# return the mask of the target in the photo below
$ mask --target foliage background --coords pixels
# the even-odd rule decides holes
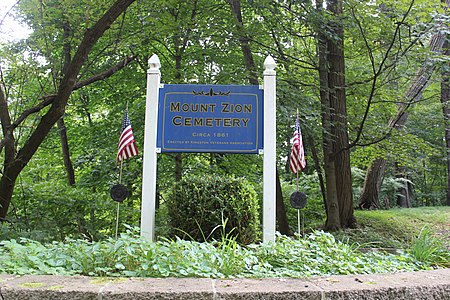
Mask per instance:
[[[54,128],[19,178],[7,222],[0,225],[2,238],[24,236],[43,241],[80,237],[95,241],[113,235],[117,205],[109,197],[109,187],[118,182],[119,166],[114,162],[122,115],[127,103],[139,149],[143,149],[146,68],[149,56],[155,52],[161,59],[162,82],[171,83],[247,84],[247,75],[238,39],[249,35],[258,73],[261,78],[264,58],[270,53],[277,59],[277,163],[282,179],[284,198],[291,226],[295,231],[297,212],[289,206],[289,196],[296,188],[295,180],[286,168],[295,113],[299,109],[309,167],[300,175],[300,189],[308,194],[308,206],[304,211],[308,227],[316,228],[323,224],[325,213],[312,156],[313,147],[321,150],[322,135],[317,67],[316,33],[321,19],[312,2],[270,1],[241,1],[245,28],[239,29],[227,3],[219,0],[171,1],[152,0],[135,2],[96,45],[81,73],[80,81],[102,71],[129,55],[136,57],[133,63],[111,77],[73,92],[64,117],[66,124],[71,158],[75,169],[76,185],[68,187],[61,154],[58,128]],[[378,2],[345,0],[344,19],[349,133],[351,139],[355,139],[369,98],[374,71],[385,58],[389,67],[379,75],[360,144],[351,149],[355,202],[362,186],[364,171],[376,156],[394,158],[400,166],[406,168],[405,178],[414,184],[415,206],[441,205],[445,203],[447,171],[443,163],[447,157],[443,136],[444,126],[439,95],[439,72],[435,73],[432,84],[426,90],[422,101],[411,109],[409,124],[401,134],[394,133],[379,143],[371,144],[386,134],[386,125],[424,57],[429,55],[426,44],[437,23],[442,17],[438,2],[415,1],[400,31],[395,31],[399,21],[409,8],[410,1],[384,1]],[[64,45],[69,46],[72,55],[85,30],[102,14],[112,1],[87,1],[28,0],[18,3],[17,17],[34,30],[26,40],[0,44],[2,80],[12,118],[17,117],[23,110],[36,104],[43,96],[54,93],[64,65]],[[198,175],[206,172],[247,178],[261,200],[262,159],[258,156],[205,154],[182,154],[182,176]],[[132,194],[120,208],[121,224],[138,225],[140,208],[142,155],[125,162],[122,180]],[[158,156],[158,188],[161,206],[158,218],[159,232],[168,232],[165,216],[170,191],[175,182],[175,154],[163,154]],[[392,207],[396,201],[396,189],[403,181],[395,177],[397,165],[390,164],[380,199],[389,198]],[[45,109],[22,124],[17,132],[17,147],[23,144]],[[434,59],[438,68],[447,63],[449,58],[439,56]],[[70,26],[69,36],[65,36],[63,28],[67,22]],[[324,155],[318,150],[318,158],[321,163]],[[0,162],[5,158],[0,151]]]

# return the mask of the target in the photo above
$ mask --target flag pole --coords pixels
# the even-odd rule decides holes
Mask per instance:
[[[299,237],[301,237],[301,231],[300,227],[301,229],[300,213],[300,209],[297,209],[298,215],[298,229]],[[299,192],[299,171],[297,171],[296,176],[296,180],[297,192]]]
[[[125,113],[122,122],[122,127],[120,135],[118,148],[118,152],[116,160],[120,161],[119,178],[119,184],[117,185],[122,195],[112,198],[118,202],[117,207],[116,223],[115,234],[116,239],[117,239],[119,227],[119,220],[120,204],[124,199],[128,197],[128,191],[126,187],[121,184],[122,181],[123,163],[124,160],[138,154],[138,150],[135,142],[131,124],[128,114],[128,102],[127,100]]]
[[[296,177],[297,193],[299,190],[299,170],[297,170]],[[296,118],[298,121],[298,109],[297,107]]]
[[[118,202],[117,205],[116,221],[115,234],[115,238],[116,240],[118,236],[119,218],[120,206],[120,202]],[[121,184],[122,178],[123,162],[123,158],[120,162],[119,177],[119,184]],[[126,103],[126,112],[128,112],[128,100]]]
[[[305,216],[304,212],[301,212],[302,220],[302,231],[303,235],[301,236],[305,236]]]
[[[301,236],[301,220],[300,209],[297,209],[298,217],[297,215],[298,223],[298,229],[299,239]],[[296,182],[297,192],[299,192],[299,171],[297,171],[296,176]],[[298,107],[297,110],[296,115],[297,121],[298,119]]]
[[[118,202],[117,205],[116,221],[115,234],[115,238],[116,240],[118,236],[119,218],[120,206],[120,202]],[[120,162],[119,177],[119,184],[121,184],[122,178],[123,162],[123,158]],[[126,103],[126,113],[128,113],[128,100]]]
[[[118,202],[117,205],[116,221],[115,234],[115,238],[116,240],[118,236],[119,218],[120,206],[120,202]],[[120,161],[119,179],[119,184],[121,184],[122,176],[122,174],[123,160]]]

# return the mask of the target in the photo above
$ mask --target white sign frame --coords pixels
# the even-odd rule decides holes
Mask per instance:
[[[149,68],[147,71],[147,84],[145,118],[144,144],[143,155],[142,201],[141,206],[141,235],[153,242],[155,238],[156,194],[157,154],[161,151],[156,147],[158,116],[158,108],[160,81],[161,76],[160,69],[161,65],[158,57],[155,53],[149,60]],[[263,242],[275,242],[276,214],[276,73],[275,69],[276,65],[275,61],[269,54],[264,61],[264,80],[263,84],[264,94],[264,113],[263,128],[264,132],[263,159]]]

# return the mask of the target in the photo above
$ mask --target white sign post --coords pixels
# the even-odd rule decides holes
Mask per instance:
[[[156,194],[157,157],[156,146],[158,115],[158,103],[160,80],[160,60],[155,53],[149,60],[149,68],[147,71],[147,84],[144,137],[143,166],[142,197],[141,210],[141,235],[153,241],[155,236],[154,230],[155,226]]]
[[[275,70],[276,64],[274,60],[270,55],[264,61],[265,70],[263,74],[264,76],[264,118],[263,122],[264,130],[264,147],[263,170],[263,242],[275,241],[276,215],[276,72]]]
[[[158,56],[154,55],[149,60],[149,68],[147,72],[147,85],[145,119],[145,125],[143,157],[142,203],[141,206],[141,236],[145,237],[152,241],[156,238],[154,230],[155,224],[156,194],[157,153],[161,151],[157,149],[158,119],[158,108],[160,81],[160,62]],[[275,70],[276,64],[272,57],[268,56],[264,62],[265,69],[264,74],[264,113],[263,117],[264,137],[263,186],[263,242],[275,241],[276,205],[276,74]]]

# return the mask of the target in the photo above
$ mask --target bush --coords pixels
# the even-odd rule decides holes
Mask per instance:
[[[200,176],[190,176],[175,184],[168,198],[167,205],[171,235],[201,241],[212,239],[219,239],[224,236],[236,237],[237,241],[242,244],[248,244],[254,242],[258,239],[259,225],[259,206],[255,190],[244,178],[222,177],[212,175]]]
[[[42,242],[62,241],[68,238],[85,238],[89,240],[97,240],[102,239],[106,236],[114,234],[117,208],[117,203],[112,200],[109,194],[109,185],[100,186],[95,192],[92,188],[82,186],[70,187],[62,180],[52,180],[33,183],[28,183],[14,195],[13,199],[15,206],[7,218],[9,222],[0,224],[0,239],[17,239],[21,237],[28,238]],[[138,196],[134,196],[126,199],[120,208],[120,222],[133,224],[138,222],[139,215]],[[122,224],[120,230],[123,230]]]

